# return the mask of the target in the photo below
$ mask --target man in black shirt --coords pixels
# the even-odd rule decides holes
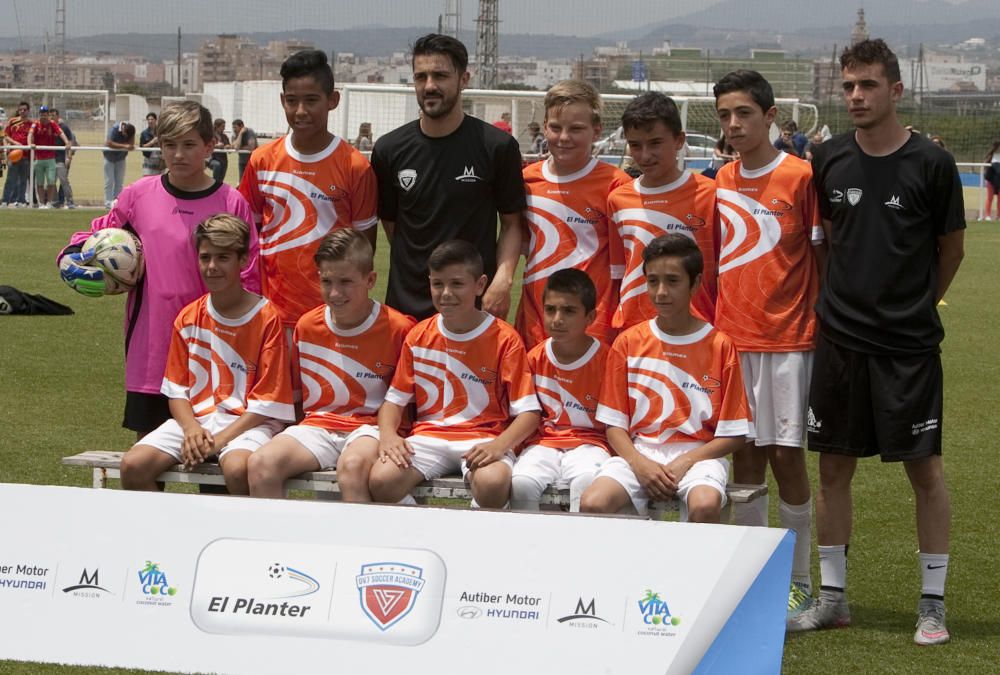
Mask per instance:
[[[820,322],[807,418],[809,449],[821,452],[817,524],[822,584],[819,600],[787,625],[790,632],[849,625],[850,616],[846,598],[846,555],[852,521],[851,483],[858,457],[880,454],[883,461],[902,461],[915,495],[919,554],[923,580],[915,641],[919,645],[940,644],[950,639],[945,625],[944,587],[948,561],[950,506],[941,463],[942,376],[939,345],[944,333],[935,307],[954,278],[962,258],[965,222],[962,189],[954,161],[946,151],[902,127],[895,111],[903,90],[897,59],[882,40],[872,40],[847,48],[841,56],[845,100],[856,130],[817,146],[813,160],[814,178],[830,251],[816,311]]]
[[[372,165],[379,181],[379,214],[391,244],[390,266],[386,304],[421,319],[434,313],[429,293],[427,258],[439,244],[452,238],[472,242],[484,259],[485,273],[492,279],[483,297],[483,309],[505,319],[509,310],[511,286],[521,247],[520,219],[526,203],[521,173],[521,158],[518,143],[512,136],[463,112],[460,94],[469,82],[467,51],[461,42],[448,36],[431,34],[419,38],[413,46],[414,85],[421,117],[377,139],[372,155]],[[497,236],[497,215],[501,228]]]

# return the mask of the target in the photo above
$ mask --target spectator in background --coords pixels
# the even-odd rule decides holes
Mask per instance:
[[[508,111],[501,114],[500,119],[494,122],[493,126],[511,135],[513,131],[511,123],[511,115]]]
[[[548,149],[545,137],[541,130],[539,123],[533,121],[528,124],[528,129],[530,137],[530,141],[529,154],[540,156],[547,153]]]
[[[372,137],[372,128],[370,122],[364,122],[360,124],[359,130],[359,134],[355,141],[355,146],[359,151],[368,152],[372,150],[374,145]]]
[[[154,150],[142,150],[143,155],[142,174],[144,176],[161,174],[162,168],[162,155],[159,149],[159,139],[156,133],[157,117],[156,113],[151,112],[146,115],[147,127],[140,133],[140,148],[157,148]]]
[[[51,203],[55,201],[56,191],[56,174],[55,150],[45,148],[57,145],[57,140],[61,140],[71,157],[71,143],[56,121],[50,118],[50,111],[47,105],[41,105],[39,109],[39,119],[32,123],[28,136],[28,143],[34,151],[35,156],[34,175],[34,180],[38,203],[40,208],[52,208]]]
[[[67,149],[57,150],[55,154],[56,176],[59,184],[56,201],[53,205],[54,208],[60,208],[64,206],[68,209],[76,208],[73,198],[72,188],[68,176],[72,156],[67,156]],[[51,119],[57,123],[65,136],[69,139],[70,145],[74,146],[78,145],[77,140],[69,126],[61,120],[59,109],[52,108],[50,112]]]
[[[795,136],[797,127],[794,122],[788,121],[781,125],[781,134],[774,142],[773,147],[786,153],[798,157],[802,156],[796,147],[795,140]]]
[[[243,120],[239,119],[234,119],[232,124],[234,136],[232,140],[232,147],[239,151],[238,158],[238,169],[240,182],[242,180],[243,174],[249,161],[251,153],[258,147],[257,138],[255,132],[250,128],[245,126]]]
[[[135,126],[128,122],[119,122],[112,126],[108,133],[105,145],[109,149],[104,151],[104,204],[109,210],[123,188],[127,154],[134,149],[135,133]]]
[[[937,145],[943,149],[947,150],[947,146],[940,135],[930,135],[930,141],[936,145]]]
[[[702,171],[702,175],[714,179],[719,169],[726,164],[738,158],[740,154],[727,143],[724,135],[721,134],[713,149],[713,158],[709,167]]]
[[[991,220],[991,213],[994,197],[1000,193],[1000,140],[994,140],[990,149],[984,159],[984,163],[991,165],[986,169],[985,174],[987,193],[984,216],[984,220]],[[1000,199],[998,199],[997,210],[998,217],[1000,217]]]
[[[811,161],[817,147],[825,141],[821,131],[817,131],[812,137],[809,143],[806,145],[804,158],[808,161]]]
[[[6,206],[27,206],[27,190],[30,167],[30,161],[26,150],[21,160],[17,162],[11,162],[8,154],[8,173],[3,192],[2,203]],[[17,115],[9,119],[4,131],[4,143],[8,145],[26,145],[31,125],[30,112],[30,103],[23,101],[18,104]]]
[[[216,148],[207,164],[211,171],[214,179],[218,182],[224,182],[228,169],[228,154],[226,150],[232,147],[229,139],[225,132],[225,119],[214,119],[213,129],[214,133],[214,147]]]

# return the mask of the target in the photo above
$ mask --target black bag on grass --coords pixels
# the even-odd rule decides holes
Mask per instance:
[[[75,312],[69,307],[56,302],[41,295],[25,293],[11,286],[0,285],[0,315],[9,314],[52,315],[71,315]]]

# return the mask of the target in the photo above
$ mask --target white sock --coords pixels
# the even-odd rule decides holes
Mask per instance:
[[[734,525],[748,526],[767,527],[768,523],[768,496],[764,495],[751,502],[747,503],[738,503],[734,504]]]
[[[417,505],[415,498],[410,494],[406,494],[402,499],[397,502],[398,505]]]
[[[511,510],[520,511],[540,511],[540,500],[546,486],[531,476],[525,475],[517,475],[512,478],[511,491],[511,498],[510,502]]]
[[[846,587],[847,545],[835,545],[833,546],[818,546],[819,559],[821,578],[821,587],[825,590],[835,590],[844,591]]]
[[[938,598],[943,598],[949,558],[949,554],[932,554],[919,552],[919,557],[922,576],[922,597],[932,596]]]
[[[781,527],[795,531],[796,535],[796,541],[794,549],[792,571],[792,580],[806,585],[808,592],[811,592],[810,556],[811,552],[811,512],[812,504],[811,499],[800,505],[791,505],[779,499],[779,522]]]

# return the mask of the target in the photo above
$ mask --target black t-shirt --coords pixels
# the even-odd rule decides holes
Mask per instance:
[[[828,265],[816,308],[822,334],[834,343],[868,354],[916,354],[937,352],[944,333],[935,302],[938,279],[938,237],[965,228],[963,192],[954,159],[946,150],[915,134],[897,151],[885,157],[868,156],[857,144],[854,132],[836,137],[816,147],[812,163],[821,216],[831,222]]]
[[[496,265],[497,214],[519,213],[526,208],[519,147],[512,136],[476,118],[466,115],[460,127],[450,135],[438,138],[427,137],[420,129],[418,121],[409,123],[379,138],[370,159],[378,180],[378,211],[380,218],[396,223],[391,250],[386,305],[419,318],[426,318],[434,313],[429,291],[427,261],[434,248],[446,240],[459,239],[472,243],[482,255],[486,274],[492,278]]]

